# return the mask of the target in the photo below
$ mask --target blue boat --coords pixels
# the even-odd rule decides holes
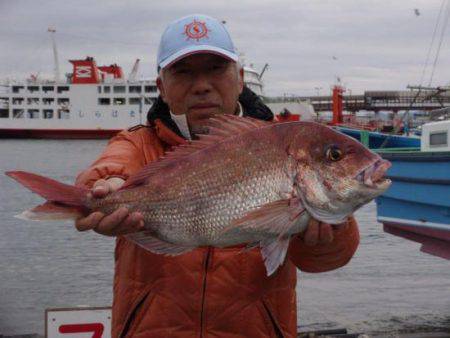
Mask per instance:
[[[399,151],[389,150],[380,152],[381,156],[391,162],[392,166],[388,171],[387,175],[393,182],[392,186],[381,196],[377,200],[377,215],[378,221],[383,223],[385,231],[423,244],[421,250],[450,260],[450,152]]]
[[[375,149],[384,148],[392,149],[403,148],[401,149],[410,148],[420,148],[420,138],[415,138],[388,134],[376,132],[371,132],[362,130],[339,126],[334,128],[356,139],[371,149]]]
[[[418,242],[422,244],[421,250],[443,258],[450,259],[450,120],[423,125],[421,139],[370,132],[347,128],[337,127],[342,132],[357,139],[392,163],[392,167],[388,170],[387,175],[393,182],[392,186],[381,196],[376,200],[378,221],[382,223],[386,232]]]

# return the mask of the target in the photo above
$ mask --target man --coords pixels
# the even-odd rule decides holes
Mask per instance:
[[[355,252],[359,239],[357,226],[353,219],[338,228],[312,220],[304,234],[292,239],[288,258],[273,276],[268,278],[258,249],[243,251],[241,247],[219,249],[207,247],[174,257],[153,254],[137,246],[120,235],[143,229],[143,216],[138,213],[130,214],[123,208],[107,216],[97,212],[77,221],[77,229],[81,231],[91,229],[103,235],[116,236],[112,337],[296,337],[296,267],[304,271],[315,272],[331,270],[346,264]],[[168,148],[185,142],[203,130],[206,119],[217,114],[236,114],[264,119],[273,119],[272,113],[243,86],[243,68],[237,63],[238,58],[229,34],[221,23],[210,17],[202,15],[191,15],[171,23],[162,36],[158,54],[159,75],[157,85],[161,95],[149,113],[150,127],[121,132],[111,140],[101,157],[77,178],[77,184],[93,188],[93,197],[101,197],[119,188],[129,176],[139,171],[144,165],[161,157]]]

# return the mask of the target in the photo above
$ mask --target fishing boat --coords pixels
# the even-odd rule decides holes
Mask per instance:
[[[380,155],[391,162],[392,166],[387,173],[393,184],[385,193],[376,200],[378,221],[382,223],[386,232],[418,242],[422,244],[421,250],[443,258],[450,259],[450,120],[444,121],[427,123],[422,126],[421,148],[401,147],[386,148],[376,150]]]

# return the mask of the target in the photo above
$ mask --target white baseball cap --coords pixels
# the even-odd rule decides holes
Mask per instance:
[[[157,60],[158,70],[166,67],[187,56],[198,53],[209,53],[216,54],[236,62],[238,60],[238,56],[230,36],[224,25],[216,19],[206,15],[198,14],[193,14],[182,18],[170,23],[162,35],[158,51]]]

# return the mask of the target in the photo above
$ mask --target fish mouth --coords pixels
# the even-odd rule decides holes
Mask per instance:
[[[388,161],[383,159],[379,159],[358,173],[355,178],[362,184],[367,187],[374,189],[384,189],[388,188],[391,183],[391,180],[384,178],[386,171],[391,167],[391,163]]]

